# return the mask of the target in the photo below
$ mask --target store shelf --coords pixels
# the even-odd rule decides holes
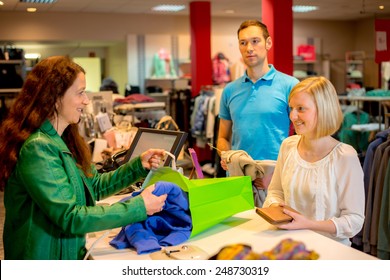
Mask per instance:
[[[316,69],[320,67],[320,66],[318,61],[294,60],[293,65],[294,63],[294,69],[293,76],[301,80],[311,76],[314,76],[319,74],[318,70]]]
[[[0,64],[13,64],[22,65],[24,64],[24,60],[0,60]]]
[[[345,78],[346,88],[349,89],[361,87],[365,86],[364,85],[364,70],[365,52],[363,51],[349,51],[351,52],[346,52],[345,57],[345,67],[346,71]]]
[[[25,63],[24,59],[12,59],[8,60],[0,60],[0,123],[6,115],[8,111],[6,100],[15,98],[20,91],[26,76],[26,70]]]

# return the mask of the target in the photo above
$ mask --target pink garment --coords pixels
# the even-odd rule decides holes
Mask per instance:
[[[230,82],[229,66],[229,62],[228,61],[225,57],[221,58],[221,54],[219,54],[214,57],[212,61],[213,69],[213,80],[214,84],[223,84],[229,82]]]
[[[141,94],[132,94],[128,96],[123,98],[119,98],[115,99],[114,103],[127,104],[133,104],[147,102],[153,102],[156,100],[148,96]]]

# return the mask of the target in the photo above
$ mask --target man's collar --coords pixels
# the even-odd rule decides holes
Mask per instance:
[[[270,68],[268,72],[259,79],[260,80],[272,80],[274,77],[276,73],[276,71],[275,67],[271,64],[269,64],[269,68]],[[247,75],[247,71],[245,71],[245,73],[243,77],[243,82],[247,82],[251,81],[250,77]]]

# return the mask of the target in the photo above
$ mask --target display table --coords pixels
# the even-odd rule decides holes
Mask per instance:
[[[166,102],[142,102],[144,103],[128,104],[124,104],[116,105],[114,108],[114,112],[118,114],[125,115],[129,115],[129,113],[132,117],[132,125],[134,125],[135,116],[137,111],[158,110],[165,110],[166,106]]]
[[[191,238],[186,242],[180,245],[194,245],[205,251],[211,256],[217,253],[222,247],[233,244],[238,243],[250,245],[254,252],[260,253],[271,249],[284,239],[289,238],[294,240],[303,242],[308,250],[315,250],[319,255],[321,260],[374,260],[377,258],[342,244],[310,230],[280,230],[266,222],[266,221],[255,213],[255,210],[248,210],[235,215],[229,218],[217,225]],[[134,249],[125,249],[119,250],[109,245],[109,241],[113,239],[119,232],[120,228],[112,230],[108,235],[97,242],[90,254],[89,259],[102,260],[151,260],[150,255],[146,254],[142,255],[138,255]],[[95,240],[102,236],[106,231],[89,234],[87,240],[87,250],[91,247]],[[110,203],[120,200],[123,196],[113,196],[102,203]]]

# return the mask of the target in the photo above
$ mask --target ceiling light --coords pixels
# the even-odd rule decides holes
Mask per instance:
[[[382,5],[380,5],[379,8],[380,10],[384,10],[384,6]]]
[[[27,12],[36,12],[37,10],[37,8],[31,7],[29,8],[27,8]]]
[[[0,6],[3,5],[5,4],[1,1],[0,2]]]
[[[294,5],[292,8],[293,12],[302,13],[314,11],[319,9],[318,8],[317,6],[312,6],[298,5]]]
[[[234,10],[230,9],[226,10],[225,9],[225,13],[229,14],[233,14],[236,12]]]
[[[185,5],[167,5],[163,4],[165,5],[159,5],[152,8],[153,11],[164,12],[177,12],[185,9]]]
[[[25,59],[39,59],[41,56],[41,54],[37,53],[26,53],[25,55]]]
[[[21,0],[18,2],[27,3],[43,4],[50,4],[56,2],[56,0]]]

